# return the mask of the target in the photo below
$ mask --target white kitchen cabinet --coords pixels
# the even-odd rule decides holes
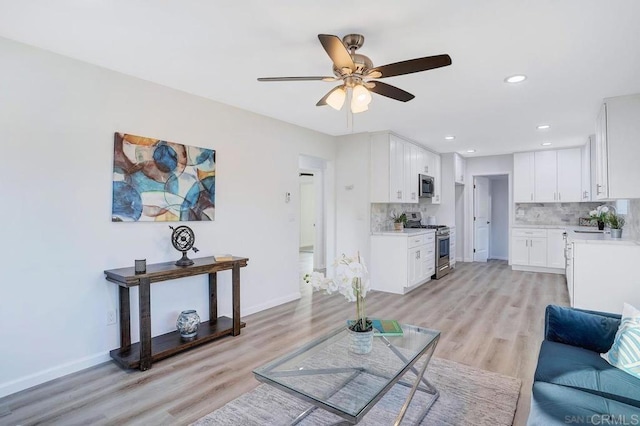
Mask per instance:
[[[591,146],[593,137],[589,137],[587,143],[580,149],[581,153],[581,201],[585,202],[587,201],[591,201],[591,188],[592,184],[591,173]]]
[[[640,281],[640,269],[637,265],[640,254],[640,246],[633,244],[601,244],[576,240],[571,245],[573,272],[573,295],[572,306],[583,309],[616,313],[621,313],[624,302],[640,307],[640,293],[637,286]]]
[[[530,152],[524,153],[514,153],[514,202],[519,203],[534,202],[534,183],[535,179],[534,158],[534,153]]]
[[[557,202],[557,158],[556,151],[539,151],[534,153],[534,200],[537,202]]]
[[[435,272],[435,231],[430,230],[419,234],[413,234],[371,235],[371,249],[370,276],[372,289],[399,294],[404,294],[427,282]]]
[[[419,148],[413,144],[405,143],[404,149],[405,153],[404,174],[405,182],[404,186],[408,196],[408,202],[417,203],[419,198],[418,191],[419,187],[418,180],[418,154]]]
[[[429,151],[423,149],[422,152],[421,161],[419,161],[419,173],[422,174],[433,177],[435,177],[435,156],[437,155]]]
[[[565,266],[564,257],[564,242],[563,235],[564,229],[548,229],[531,227],[533,228],[512,228],[511,251],[511,259],[512,269],[517,270],[545,272],[563,274]]]
[[[434,179],[434,191],[433,196],[431,199],[432,204],[441,204],[441,190],[442,186],[441,173],[441,159],[440,155],[434,155],[434,171],[433,175]]]
[[[581,193],[582,189],[582,154],[580,148],[573,148],[571,149],[564,149],[556,151],[557,157],[557,201],[562,202],[578,202],[582,201],[582,197]]]
[[[386,203],[418,203],[418,176],[417,172],[418,150],[417,146],[390,133],[378,133],[371,135],[371,202]]]
[[[596,199],[633,199],[640,198],[640,167],[638,167],[638,158],[640,158],[640,94],[605,99],[597,118],[596,124],[595,151]]]
[[[454,161],[454,183],[457,184],[464,185],[464,178],[466,171],[466,160],[460,155],[457,153],[453,153]]]
[[[532,153],[514,153],[514,202],[578,202],[582,200],[581,191],[582,172],[581,165],[582,161],[580,148],[558,150],[540,151]]]
[[[547,255],[546,266],[552,268],[558,268],[560,269],[565,268],[565,259],[564,252],[565,246],[564,229],[547,229]]]
[[[526,228],[517,228],[512,230],[512,246],[511,263],[515,266],[522,266],[547,267],[547,236],[546,229]]]

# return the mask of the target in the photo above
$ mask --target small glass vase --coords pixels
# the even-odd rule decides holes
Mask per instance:
[[[374,332],[373,329],[369,331],[363,332],[358,332],[347,328],[349,335],[349,349],[352,353],[359,354],[368,354],[372,349]]]
[[[182,339],[187,340],[193,339],[197,334],[198,329],[200,322],[200,318],[195,310],[186,310],[181,312],[177,319],[176,323],[176,327],[179,332]]]

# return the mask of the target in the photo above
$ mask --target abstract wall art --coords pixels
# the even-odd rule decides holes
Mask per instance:
[[[200,148],[162,140],[120,133],[115,133],[114,144],[112,222],[137,221],[213,221],[215,212],[215,150]]]

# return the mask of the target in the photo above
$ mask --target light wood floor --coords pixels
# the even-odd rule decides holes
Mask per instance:
[[[258,385],[251,372],[256,367],[334,328],[353,315],[354,306],[347,303],[342,296],[329,296],[311,292],[305,287],[302,299],[243,318],[247,325],[240,336],[225,338],[159,362],[146,372],[123,370],[109,362],[4,398],[0,400],[0,425],[59,424],[63,425],[88,424],[183,425],[194,421]],[[523,382],[514,425],[525,425],[529,409],[530,390],[543,328],[544,307],[551,303],[567,305],[568,298],[564,277],[559,275],[511,271],[505,261],[490,261],[485,264],[460,263],[452,274],[440,280],[430,282],[404,296],[373,292],[367,297],[367,312],[373,316],[396,318],[403,322],[440,330],[442,334],[435,356],[492,371],[521,378]],[[310,268],[309,257],[301,257],[301,268]]]

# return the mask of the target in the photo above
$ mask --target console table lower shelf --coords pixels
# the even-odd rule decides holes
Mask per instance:
[[[145,273],[137,274],[133,267],[105,270],[106,280],[119,286],[120,347],[109,352],[111,357],[120,365],[126,368],[138,368],[144,371],[152,367],[152,363],[193,347],[227,335],[237,336],[246,324],[240,321],[240,268],[247,266],[248,258],[234,256],[229,260],[216,261],[215,257],[193,258],[194,264],[189,266],[177,266],[174,261],[148,265]],[[203,274],[208,274],[209,294],[209,320],[200,323],[197,334],[192,340],[182,340],[178,330],[151,338],[151,285],[155,283]],[[232,275],[232,317],[218,316],[217,297],[217,272],[230,270]],[[140,342],[131,344],[130,287],[138,287]]]
[[[233,320],[225,316],[221,316],[215,321],[210,322],[206,321],[200,323],[197,336],[188,341],[182,340],[178,330],[157,336],[151,339],[151,361],[155,362],[171,356],[185,350],[227,335],[233,335]],[[124,368],[139,368],[140,364],[140,343],[134,343],[128,348],[118,348],[110,351],[111,358]],[[240,326],[242,328],[246,327],[246,323],[241,321]]]

